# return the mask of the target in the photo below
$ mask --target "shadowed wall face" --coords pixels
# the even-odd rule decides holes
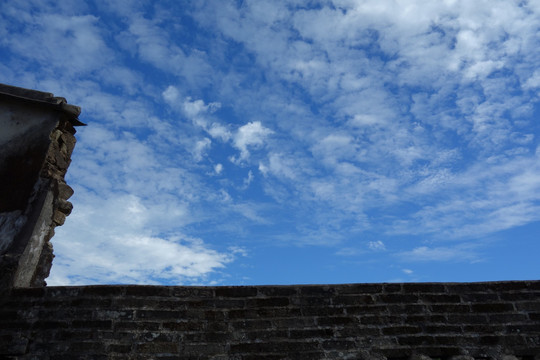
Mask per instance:
[[[51,94],[4,85],[0,84],[0,174],[0,291],[14,287],[43,286],[52,264],[52,246],[49,241],[54,234],[54,226],[62,225],[72,206],[67,200],[74,192],[66,185],[64,178],[75,143],[75,132],[74,125],[80,125],[77,119],[80,108],[66,104],[65,99],[55,97]]]
[[[335,359],[420,360],[438,359],[453,360],[538,360],[540,353],[540,281],[446,284],[442,283],[400,284],[362,284],[315,286],[180,287],[130,286],[48,287],[37,289],[15,289],[0,309],[0,354],[18,359],[206,359],[221,360]]]

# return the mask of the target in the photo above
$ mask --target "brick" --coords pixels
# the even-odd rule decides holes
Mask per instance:
[[[130,344],[111,344],[107,346],[107,353],[115,353],[126,354],[130,353],[132,349],[132,345]]]
[[[282,330],[259,330],[244,332],[240,334],[240,340],[244,339],[257,342],[264,341],[272,341],[289,338],[289,330],[284,329]],[[293,338],[292,335],[290,338]]]
[[[477,341],[481,345],[487,345],[492,346],[497,345],[501,343],[501,337],[499,336],[480,336]]]
[[[55,340],[62,341],[77,341],[90,340],[93,338],[94,334],[93,332],[85,329],[81,329],[83,330],[69,330],[59,331],[54,335]]]
[[[514,307],[512,304],[506,303],[483,303],[479,304],[471,304],[471,308],[473,312],[486,313],[501,312],[514,311]]]
[[[114,331],[121,330],[156,330],[160,329],[161,324],[160,322],[146,321],[116,321],[114,324]]]
[[[460,294],[460,298],[461,297],[463,302],[467,303],[468,302],[472,303],[481,302],[498,302],[500,301],[499,294],[497,293],[471,293],[469,294]]]
[[[387,284],[383,284],[383,291],[386,293],[392,293],[401,292],[402,290],[402,285],[398,283],[385,283]]]
[[[464,337],[465,336],[457,336],[453,335],[447,336],[438,335],[434,336],[434,343],[440,345],[460,345],[461,342],[466,342]]]
[[[368,314],[383,314],[388,312],[388,306],[384,305],[362,305],[358,306],[349,306],[345,307],[347,314],[361,315]]]
[[[166,297],[170,296],[170,288],[161,286],[144,286],[139,285],[135,286],[127,286],[125,289],[125,293],[128,297],[132,296],[151,297]]]
[[[384,287],[380,284],[348,284],[346,285],[341,285],[336,287],[337,294],[344,294],[342,295],[351,294],[372,294],[381,293]]]
[[[240,308],[244,307],[246,303],[246,300],[242,299],[234,299],[230,298],[232,299],[222,299],[208,300],[204,302],[204,306],[209,308],[214,307],[219,309]]]
[[[452,284],[446,284],[447,292],[450,293],[468,293],[466,294],[475,293],[487,293],[492,291],[489,284],[485,283],[454,283]]]
[[[231,344],[230,348],[232,353],[239,353],[270,352],[284,353],[295,352],[300,352],[312,350],[317,350],[319,347],[319,343],[314,341],[282,341],[278,342],[251,343],[235,344]]]
[[[333,329],[329,329],[327,328],[325,329],[306,329],[290,330],[290,338],[293,339],[300,339],[317,338],[322,337],[324,338],[333,337],[335,333]]]
[[[345,309],[340,307],[329,307],[323,306],[325,307],[305,307],[298,311],[304,316],[334,316],[345,315]]]
[[[403,318],[399,316],[384,316],[386,315],[376,316],[369,315],[365,316],[360,316],[360,322],[361,324],[372,325],[383,325],[398,324],[402,324],[403,322]]]
[[[528,320],[528,316],[526,314],[518,313],[510,313],[508,314],[492,314],[488,315],[488,318],[491,323],[509,323],[524,322]]]
[[[278,354],[246,354],[248,355],[244,355],[240,358],[243,360],[283,360],[283,356]]]
[[[348,295],[346,296],[337,296],[333,298],[332,299],[332,304],[335,305],[340,304],[338,305],[343,305],[350,306],[359,305],[374,304],[373,296],[369,295]]]
[[[439,325],[428,325],[424,326],[424,330],[426,333],[433,334],[442,334],[449,333],[460,334],[462,331],[462,327],[458,325],[451,325],[441,324]]]
[[[417,314],[427,313],[427,309],[428,309],[426,305],[418,304],[401,304],[399,305],[387,305],[386,308],[387,308],[389,313],[393,315]]]
[[[328,341],[323,341],[322,344],[323,349],[328,350],[344,350],[353,349],[357,348],[357,345],[355,341],[347,340],[326,340]]]
[[[91,342],[71,342],[69,345],[69,352],[74,354],[81,353],[88,353],[92,354],[101,353],[105,353],[105,347],[103,343],[98,341],[93,341]]]
[[[231,325],[233,329],[241,330],[242,329],[267,329],[272,327],[272,323],[270,321],[266,320],[248,320],[246,321],[239,321],[231,322],[230,325]]]
[[[418,326],[394,326],[390,327],[386,327],[382,329],[382,334],[385,335],[394,335],[407,334],[405,335],[416,334],[422,332],[422,329]]]
[[[125,293],[125,288],[121,286],[88,286],[80,288],[80,297],[97,296],[111,297],[116,296],[123,296]]]
[[[71,325],[73,328],[77,328],[102,329],[111,329],[112,327],[112,321],[108,320],[74,320]]]
[[[134,319],[135,315],[135,314],[134,310],[96,310],[93,315],[93,318],[97,320],[104,320],[108,319],[121,320],[130,320]]]
[[[288,297],[279,297],[277,298],[258,298],[246,300],[246,305],[249,307],[277,307],[288,306],[290,302]]]
[[[92,308],[90,309],[99,308],[107,308],[112,306],[112,299],[108,298],[103,298],[76,298],[72,299],[69,303],[69,307],[75,307],[80,309],[87,308]]]
[[[334,295],[336,291],[334,287],[330,286],[303,286],[299,288],[301,296],[321,296],[325,297]]]
[[[422,302],[431,303],[450,303],[454,304],[459,303],[461,302],[461,298],[459,295],[445,294],[419,294],[419,297]]]
[[[239,319],[250,319],[257,318],[259,315],[257,310],[255,309],[235,309],[228,311],[228,318],[232,320]]]
[[[445,285],[440,283],[402,283],[402,288],[405,293],[417,293],[415,292],[424,293],[445,293],[446,289]]]
[[[63,329],[68,327],[70,325],[65,321],[53,321],[43,320],[39,320],[32,324],[32,329],[48,330],[55,329]]]
[[[195,320],[202,321],[206,320],[206,315],[208,310],[204,308],[197,308],[191,309],[188,307],[185,313],[185,317],[181,318],[181,320]],[[223,311],[225,310],[224,308]]]
[[[391,304],[398,303],[402,304],[407,303],[417,303],[419,299],[417,295],[409,294],[381,294],[376,297],[376,299],[377,303],[382,302],[382,303]]]
[[[339,326],[357,323],[357,320],[353,318],[349,317],[323,317],[318,319],[317,320],[317,324],[320,326]]]
[[[110,341],[117,342],[128,343],[132,343],[139,334],[135,332],[121,331],[98,331],[96,332],[92,332],[93,338],[103,340],[106,342]],[[149,330],[144,330],[147,331]]]
[[[522,311],[528,311],[539,312],[540,310],[540,298],[539,301],[533,302],[516,302],[515,305],[517,310]]]
[[[512,333],[535,334],[540,334],[540,324],[527,323],[526,324],[510,325],[505,326],[507,332]]]
[[[66,287],[60,286],[47,286],[43,288],[33,288],[34,290],[40,289],[42,299],[54,299],[61,300],[67,298],[71,298],[79,296],[83,286],[70,286]],[[20,289],[24,291],[26,290]]]
[[[501,300],[510,301],[518,301],[529,300],[534,301],[534,300],[538,301],[540,298],[540,292],[536,292],[530,291],[532,292],[524,292],[506,293],[502,293],[500,294],[500,298]]]
[[[163,353],[168,354],[166,353],[173,354],[178,353],[178,343],[172,342],[149,342],[147,343],[141,343],[136,345],[137,352],[148,354],[158,354]]]
[[[392,360],[396,359],[397,360],[408,360],[408,357],[413,354],[414,350],[409,347],[391,346],[387,346],[389,347],[377,348],[376,349],[377,354],[383,355],[387,359]]]
[[[278,297],[285,296],[292,296],[298,294],[299,290],[298,289],[294,287],[284,286],[276,286],[278,287],[270,286],[264,286],[257,289],[259,290],[259,294],[263,296],[274,296]]]
[[[316,326],[317,317],[313,316],[309,317],[304,316],[299,318],[283,318],[273,319],[271,322],[275,327],[280,328],[289,328],[293,329],[298,328],[307,328]]]
[[[345,326],[345,327],[334,330],[337,337],[344,337],[342,338],[353,337],[355,338],[360,337],[366,337],[371,336],[373,337],[381,335],[381,328],[374,326]]]
[[[476,334],[480,334],[485,333],[490,334],[498,332],[504,331],[505,329],[504,325],[500,324],[486,323],[488,324],[484,324],[464,325],[462,326],[464,334],[465,333]]]
[[[168,342],[172,342],[178,340],[179,334],[171,332],[153,331],[143,331],[135,335],[135,340],[139,342],[157,342],[161,343]]]
[[[422,335],[420,336],[399,336],[397,340],[400,345],[416,346],[419,345],[432,345],[436,344],[435,338],[432,336],[428,336]]]
[[[288,317],[298,317],[306,314],[298,308],[284,307],[279,307],[277,308],[263,308],[252,310],[256,313],[256,317],[261,318],[267,318]]]
[[[219,310],[209,310],[204,312],[204,319],[208,321],[223,321],[226,319],[226,315],[225,311]]]
[[[487,316],[483,315],[473,314],[448,314],[447,317],[448,323],[453,324],[461,324],[465,325],[472,324],[484,324],[488,323],[488,319]]]
[[[471,308],[470,305],[466,304],[434,304],[429,306],[429,307],[433,313],[467,313],[471,312]]]
[[[182,319],[186,318],[186,311],[179,311],[171,310],[173,311],[161,310],[136,310],[136,318],[140,319],[163,320],[167,320]]]
[[[306,297],[308,296],[304,296],[300,297],[292,298],[291,303],[294,305],[302,307],[319,307],[330,306],[332,302],[332,298],[330,297],[316,297],[312,296]]]
[[[195,343],[199,342],[204,343],[226,343],[229,338],[231,334],[224,332],[206,332],[202,333],[183,334],[183,338],[185,342]]]
[[[500,336],[499,339],[501,344],[511,347],[520,346],[525,346],[529,344],[530,343],[529,339],[531,339],[531,337],[527,335],[512,334],[510,335],[505,334],[504,336]],[[537,329],[537,333],[539,332]],[[537,340],[537,344],[539,344],[538,342]]]
[[[162,326],[164,330],[175,331],[198,331],[203,330],[204,326],[204,323],[200,322],[179,321],[177,322],[163,322]]]
[[[183,287],[171,287],[170,292],[172,296],[182,298],[213,298],[214,292],[212,288],[202,287],[187,287],[181,286]]]
[[[216,289],[214,294],[218,297],[252,297],[257,296],[259,290],[255,287],[221,287]]]
[[[506,281],[504,282],[499,282],[485,283],[486,287],[489,287],[493,291],[497,292],[520,291],[529,291],[532,283],[525,281]]]

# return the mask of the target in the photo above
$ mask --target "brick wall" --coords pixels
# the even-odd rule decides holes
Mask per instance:
[[[423,359],[427,357],[443,359],[540,359],[540,281],[518,281],[520,282],[368,284],[305,286],[193,287],[120,286],[55,287],[16,289],[2,300],[0,315],[0,358],[15,359],[260,359]]]

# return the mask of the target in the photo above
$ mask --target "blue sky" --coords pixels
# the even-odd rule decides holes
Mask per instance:
[[[540,2],[501,0],[383,1],[379,0],[293,1],[128,1],[4,1],[0,13],[0,82],[54,93],[83,108],[81,120],[89,125],[78,130],[78,142],[66,180],[75,190],[74,211],[52,239],[56,255],[48,285],[123,283],[228,285],[416,281],[471,281],[539,278],[540,226]]]

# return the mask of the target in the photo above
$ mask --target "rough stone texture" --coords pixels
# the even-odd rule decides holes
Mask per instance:
[[[0,293],[12,287],[44,286],[52,263],[52,246],[49,241],[54,233],[54,227],[63,224],[72,207],[67,200],[73,192],[66,184],[64,179],[75,143],[75,126],[83,125],[76,119],[80,112],[78,107],[67,104],[64,98],[55,97],[51,94],[0,84],[0,174]]]
[[[28,289],[14,289],[11,294],[0,300],[0,358],[13,359],[259,359],[393,359],[439,359],[470,360],[475,359],[540,360],[540,281],[513,282],[463,283],[366,284],[304,286],[188,287],[128,286],[51,287]]]

